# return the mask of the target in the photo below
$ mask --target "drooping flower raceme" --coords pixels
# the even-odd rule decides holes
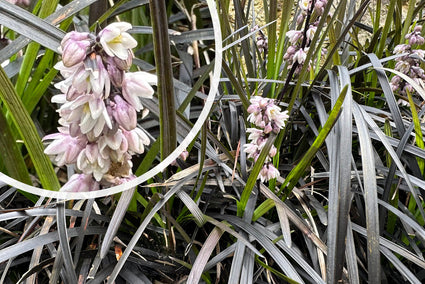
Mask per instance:
[[[422,25],[418,25],[414,27],[413,31],[405,36],[408,43],[404,44],[400,44],[395,47],[393,53],[403,55],[396,58],[396,64],[394,69],[402,73],[407,75],[420,85],[423,86],[425,82],[425,71],[421,67],[421,63],[425,58],[425,51],[421,49],[413,49],[413,45],[420,45],[425,43],[425,39],[421,35]],[[398,93],[403,96],[407,96],[407,92],[414,95],[415,91],[413,87],[396,74],[391,80],[390,85],[393,91]],[[408,104],[406,100],[399,99],[398,103],[404,105]]]
[[[300,13],[297,19],[297,24],[301,26],[303,30],[289,30],[286,34],[291,44],[287,49],[283,58],[287,63],[287,68],[291,69],[296,62],[297,66],[295,70],[295,74],[299,74],[306,60],[310,44],[316,32],[321,17],[327,4],[327,0],[300,0],[299,3]],[[313,19],[311,18],[305,33],[303,24],[309,11],[314,11],[313,16],[317,16]],[[322,54],[326,54],[326,49],[321,49]],[[313,62],[307,62],[309,69]],[[310,6],[314,3],[314,7]]]
[[[143,130],[137,127],[137,112],[144,108],[139,98],[152,98],[154,92],[149,83],[153,79],[150,74],[143,72],[128,72],[132,62],[132,49],[138,44],[127,32],[131,27],[130,23],[112,23],[101,31],[97,36],[89,33],[71,32],[66,35],[61,44],[62,60],[55,65],[65,79],[54,86],[63,92],[53,97],[51,102],[60,104],[59,113],[59,132],[45,136],[43,140],[51,140],[45,151],[58,166],[73,165],[77,171],[62,188],[66,191],[88,191],[97,190],[104,186],[118,185],[133,178],[131,156],[145,152],[143,148],[151,142]]]
[[[276,105],[274,100],[257,96],[255,96],[250,99],[251,104],[247,110],[249,114],[248,121],[254,124],[257,128],[248,128],[246,132],[250,133],[248,137],[249,142],[244,147],[244,151],[248,154],[248,158],[252,158],[256,162],[269,137],[271,132],[278,134],[280,130],[284,128],[286,120],[289,118],[287,111],[281,111],[280,107]],[[276,147],[273,144],[258,177],[263,182],[279,177],[279,171],[274,166],[271,160],[277,153]]]

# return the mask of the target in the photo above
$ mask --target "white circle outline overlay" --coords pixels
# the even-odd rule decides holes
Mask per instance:
[[[52,191],[28,185],[12,178],[0,172],[0,181],[16,188],[32,194],[40,196],[67,200],[90,199],[98,198],[119,193],[137,186],[162,171],[172,163],[187,147],[196,137],[202,126],[208,117],[214,101],[220,79],[222,56],[222,39],[219,19],[218,14],[214,0],[207,0],[208,6],[213,24],[215,43],[215,64],[209,93],[198,119],[189,133],[180,144],[172,153],[156,166],[145,173],[132,180],[120,185],[115,186],[97,191],[85,192],[70,192]]]

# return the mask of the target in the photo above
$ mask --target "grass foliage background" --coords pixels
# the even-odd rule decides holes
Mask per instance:
[[[255,1],[216,0],[224,48],[220,87],[209,119],[188,149],[190,157],[136,188],[117,195],[93,200],[60,201],[31,195],[0,182],[0,283],[182,283],[425,283],[424,174],[425,169],[423,85],[416,84],[414,96],[404,98],[392,91],[389,82],[395,71],[394,46],[405,42],[405,35],[422,22],[425,1],[328,1],[305,60],[318,62],[309,69],[306,64],[295,76],[282,58],[289,45],[285,32],[297,27],[296,19],[300,10],[296,1],[265,1],[260,12]],[[45,155],[41,137],[56,130],[58,116],[50,98],[57,92],[52,85],[61,79],[53,66],[60,58],[56,51],[65,33],[71,30],[94,30],[116,20],[131,22],[132,34],[139,41],[132,70],[159,71],[161,82],[154,100],[143,102],[151,114],[138,123],[151,135],[152,143],[134,162],[134,172],[139,176],[164,158],[186,137],[199,114],[209,89],[215,49],[213,29],[207,5],[202,1],[153,1],[116,1],[111,8],[109,1],[34,1],[25,9],[0,0],[0,20],[3,38],[12,42],[0,50],[0,61],[9,60],[0,71],[0,171],[20,181],[51,190],[58,190],[67,179],[67,169],[54,167]],[[284,130],[268,142],[263,157],[274,142],[279,151],[273,161],[283,177],[265,184],[256,181],[262,164],[248,161],[242,147],[247,143],[246,130],[250,126],[246,121],[249,98],[254,95],[281,99],[281,107],[290,111],[290,120]],[[263,53],[256,45],[257,30],[252,31],[258,11],[266,16],[260,28],[268,38],[268,51]],[[165,54],[169,47],[172,61],[155,65],[155,54]],[[397,104],[400,98],[410,102],[410,107]],[[154,39],[171,46],[153,45]]]

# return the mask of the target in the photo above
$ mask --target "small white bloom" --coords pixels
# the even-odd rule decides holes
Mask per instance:
[[[302,10],[307,11],[310,3],[310,0],[300,0],[299,2],[299,6]]]
[[[106,27],[99,33],[100,43],[106,53],[110,56],[116,56],[122,60],[126,60],[128,56],[128,50],[133,48],[137,46],[137,42],[129,33],[125,32],[133,27],[131,24],[124,22],[117,22],[111,24]]]

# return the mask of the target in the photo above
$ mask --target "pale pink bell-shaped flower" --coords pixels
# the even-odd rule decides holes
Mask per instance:
[[[76,88],[78,92],[92,92],[97,94],[101,94],[104,98],[108,98],[110,91],[110,82],[109,75],[102,61],[102,59],[99,55],[95,56],[92,53],[92,57],[86,59],[84,63],[73,76],[72,85]]]
[[[420,59],[425,59],[425,50],[419,49],[415,49],[417,50],[412,50],[412,53],[418,56],[419,56]]]
[[[270,163],[266,163],[260,171],[258,178],[260,178],[262,183],[263,182],[268,181],[272,179],[277,178],[280,174],[278,170],[274,167],[272,163],[268,162]]]
[[[128,142],[121,129],[118,129],[115,133],[111,131],[108,133],[100,137],[98,141],[99,150],[102,156],[109,156],[113,162],[122,162],[125,154],[128,150]]]
[[[104,174],[108,172],[111,164],[111,161],[109,157],[102,156],[96,143],[87,144],[86,148],[82,150],[78,156],[77,161],[77,168],[87,175],[92,174],[96,181],[100,181]]]
[[[134,107],[127,103],[120,95],[117,95],[113,97],[114,102],[110,101],[112,112],[112,114],[117,123],[123,128],[128,131],[132,130],[132,129],[136,128],[137,122],[137,113]]]
[[[400,44],[396,46],[393,51],[394,54],[401,54],[405,52],[410,49],[410,46],[406,44]]]
[[[100,43],[106,53],[110,56],[116,56],[122,60],[126,60],[128,56],[128,50],[137,47],[137,41],[128,33],[126,31],[132,28],[131,24],[124,22],[117,22],[109,25],[102,30],[99,34]]]
[[[144,72],[140,71],[138,72],[134,72],[130,73],[128,72],[124,74],[124,78],[122,84],[122,91],[124,99],[138,111],[142,110],[143,106],[140,100],[140,97],[147,98],[152,98],[154,91],[150,84],[143,78],[148,74],[149,77],[151,75]]]
[[[54,66],[55,69],[59,70],[61,75],[66,79],[70,79],[68,80],[66,80],[66,85],[70,86],[72,83],[73,77],[75,74],[75,73],[79,71],[84,64],[84,62],[80,62],[72,66],[67,67],[67,66],[64,65],[63,61],[58,61]],[[62,84],[64,83],[59,83],[55,85],[56,88],[61,89],[63,89],[59,87],[56,87],[56,85]]]
[[[74,164],[76,161],[79,154],[85,147],[87,140],[82,137],[73,137],[69,135],[67,128],[63,127],[58,129],[58,130],[62,132],[46,135],[43,140],[53,140],[46,148],[44,151],[45,154],[51,157],[54,163],[58,166],[62,166],[68,164]]]
[[[93,179],[92,175],[80,174],[75,174],[70,177],[70,178],[66,184],[61,188],[61,191],[70,192],[86,192],[99,190],[100,187],[98,182]]]
[[[303,64],[305,61],[307,56],[306,52],[302,49],[301,48],[299,49],[294,53],[293,59],[294,63],[296,60],[299,64]]]
[[[303,35],[302,31],[295,30],[291,30],[287,32],[286,35],[289,39],[289,42],[294,45],[303,37]]]
[[[310,42],[313,38],[317,30],[317,26],[311,25],[310,25],[308,29],[306,34],[308,42],[309,40]]]
[[[411,67],[409,63],[410,62],[404,61],[398,61],[395,66],[395,70],[399,71],[405,74],[406,74],[410,71],[410,67]]]
[[[131,156],[127,153],[125,153],[122,160],[119,162],[112,163],[109,171],[104,175],[102,183],[103,182],[107,182],[114,185],[118,185],[135,178],[131,171],[133,164],[131,160]]]
[[[104,100],[94,94],[86,94],[78,97],[74,100],[63,104],[59,110],[61,117],[68,125],[74,122],[78,122],[80,129],[83,134],[87,134],[91,131],[94,137],[98,137],[102,132],[105,126],[106,125],[110,130],[112,127],[112,123],[106,108]]]
[[[244,152],[248,154],[247,158],[253,158],[255,160],[257,159],[260,152],[258,145],[257,145],[253,143],[248,143],[244,145]]]
[[[136,127],[136,128],[130,131],[122,130],[123,134],[127,140],[128,144],[128,149],[130,153],[133,153],[140,154],[144,152],[144,146],[150,144],[150,140],[148,136],[140,129]]]
[[[264,131],[260,129],[254,128],[247,128],[246,131],[248,133],[250,133],[248,137],[249,141],[250,139],[252,143],[257,144],[258,139],[264,137]]]

